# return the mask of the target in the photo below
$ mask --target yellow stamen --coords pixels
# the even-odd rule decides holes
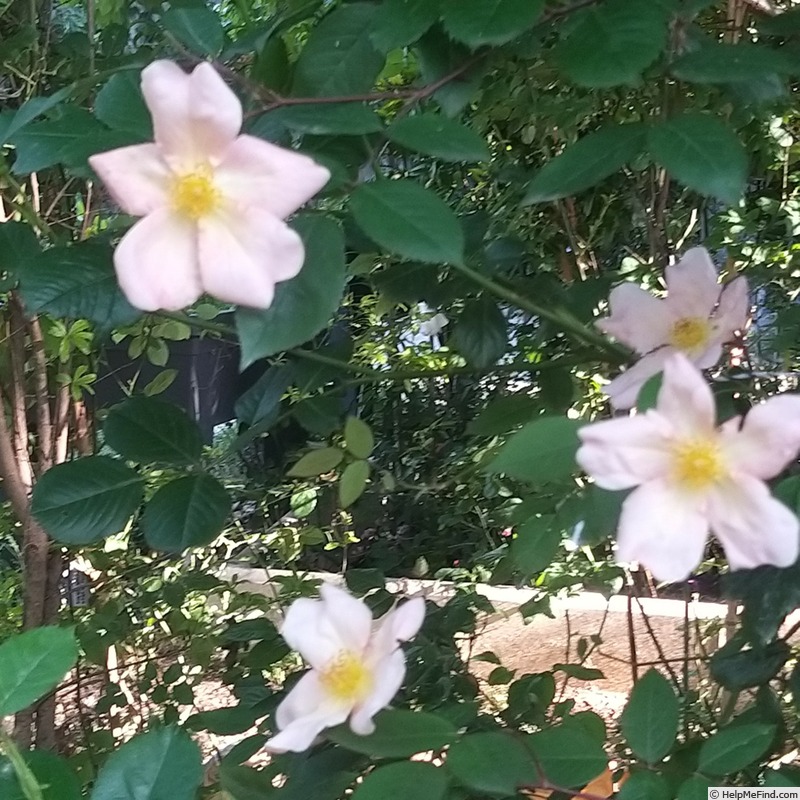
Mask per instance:
[[[324,688],[338,700],[354,702],[364,699],[371,690],[373,682],[371,674],[364,664],[351,653],[345,651],[339,654],[321,673],[320,680]]]
[[[220,202],[220,194],[213,182],[212,172],[208,169],[200,169],[196,171],[178,176],[175,180],[172,187],[172,205],[180,214],[193,220],[197,220],[213,212]]]
[[[674,477],[682,488],[693,491],[705,489],[722,478],[726,474],[718,444],[712,439],[694,439],[681,442],[674,449]]]
[[[686,317],[677,320],[673,325],[669,335],[669,340],[672,345],[680,350],[689,352],[704,348],[708,341],[711,331],[708,319],[697,317]]]

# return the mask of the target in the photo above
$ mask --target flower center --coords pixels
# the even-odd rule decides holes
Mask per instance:
[[[673,325],[669,335],[669,342],[678,349],[684,351],[693,351],[704,347],[710,336],[710,325],[708,320],[700,317],[686,317],[677,320]]]
[[[674,476],[679,485],[685,489],[694,491],[706,489],[725,475],[725,471],[718,444],[712,439],[694,439],[681,442],[676,446],[674,453]]]
[[[206,168],[178,176],[175,180],[172,187],[172,205],[182,215],[193,220],[197,220],[209,214],[219,205],[220,193],[214,185],[211,170]]]
[[[337,699],[342,701],[355,702],[363,699],[371,690],[373,681],[371,674],[364,664],[351,653],[345,651],[339,654],[321,673],[320,680],[324,688]]]

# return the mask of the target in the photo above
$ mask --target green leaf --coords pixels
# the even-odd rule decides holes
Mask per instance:
[[[363,459],[367,459],[371,454],[374,448],[374,437],[371,429],[367,423],[357,417],[349,416],[345,424],[344,434],[345,446],[356,458]]]
[[[257,382],[239,397],[235,405],[235,412],[238,420],[247,425],[253,425],[268,419],[273,419],[277,418],[280,402],[294,376],[294,371],[290,365],[272,366],[259,378]]]
[[[698,768],[700,772],[715,776],[726,776],[745,768],[763,755],[772,742],[776,730],[775,726],[761,723],[743,725],[735,725],[721,730],[704,742],[700,750]]]
[[[178,370],[170,368],[161,371],[148,383],[143,387],[142,392],[144,396],[151,397],[163,393],[175,380],[178,374]]]
[[[143,493],[143,478],[120,461],[106,456],[89,456],[55,466],[42,475],[36,483],[32,496],[31,512],[54,540],[71,545],[87,544],[122,531],[140,503]]]
[[[58,317],[89,319],[104,329],[130,324],[142,314],[130,305],[119,289],[113,265],[113,252],[110,247],[94,242],[84,242],[66,247],[55,247],[36,254],[28,251],[29,257],[18,260],[16,271],[24,304],[30,313],[45,313]]]
[[[42,800],[82,800],[81,785],[77,777],[64,758],[43,750],[33,750],[22,753],[22,757],[42,791]],[[0,757],[0,796],[5,800],[29,800],[20,784],[10,761],[4,757]]]
[[[701,194],[714,196],[730,204],[737,204],[743,193],[747,182],[748,160],[744,148],[732,130],[721,121],[708,115],[696,113],[685,113],[653,126],[648,134],[648,146],[653,159],[662,166],[677,180]]]
[[[384,0],[370,35],[374,46],[382,52],[386,53],[397,48],[406,46],[416,41],[437,21],[439,14],[439,0]]]
[[[640,771],[631,774],[616,796],[617,800],[671,800],[672,796],[669,785],[663,776],[652,772]],[[704,800],[707,800],[707,795],[703,794]]]
[[[270,770],[260,770],[249,767],[232,764],[225,758],[220,764],[220,786],[226,795],[235,800],[267,800],[274,792],[273,780],[274,776]]]
[[[453,742],[457,735],[456,727],[448,720],[441,716],[427,712],[399,710],[388,710],[380,712],[375,718],[376,728],[372,734],[364,736],[353,733],[347,725],[342,725],[327,731],[328,738],[335,743],[350,750],[377,758],[405,758],[423,751],[440,749]]]
[[[569,788],[583,786],[596,777],[607,768],[608,760],[603,748],[603,741],[595,737],[582,725],[574,721],[570,721],[558,726],[552,727],[531,735],[528,740],[544,774],[550,782]]]
[[[786,642],[779,640],[764,646],[741,650],[741,642],[732,639],[726,646],[715,652],[710,661],[710,669],[712,677],[723,686],[732,691],[738,691],[767,683],[774,678],[791,655],[790,649]]]
[[[18,712],[46,695],[55,688],[68,671],[74,666],[78,657],[77,643],[72,629],[45,626],[12,636],[0,645],[0,718]]]
[[[0,227],[0,270],[7,271],[13,275],[17,273],[19,267],[35,259],[41,251],[40,245],[32,228],[26,223],[10,220],[3,223]]]
[[[202,454],[203,442],[198,426],[183,411],[171,403],[151,397],[134,396],[111,408],[103,428],[106,444],[126,459],[142,463],[161,462],[176,464],[188,464],[197,462]]]
[[[455,325],[449,343],[471,364],[480,369],[484,369],[496,363],[508,349],[508,324],[506,318],[494,300],[485,294],[481,297],[466,304]]]
[[[491,155],[484,139],[475,131],[454,120],[436,113],[424,113],[413,116],[401,117],[387,129],[387,135],[394,142],[406,148],[450,162],[473,162],[488,161]]]
[[[680,703],[668,680],[652,667],[635,685],[621,717],[620,723],[623,734],[631,749],[638,757],[651,764],[658,762],[668,754],[674,743],[679,729]]]
[[[286,474],[290,477],[315,477],[329,472],[337,467],[343,459],[344,455],[343,451],[335,447],[328,447],[312,450],[304,455]]]
[[[577,24],[555,50],[556,60],[564,74],[577,84],[592,88],[599,88],[639,83],[642,71],[657,59],[667,43],[667,17],[659,6],[649,0],[611,0],[601,6],[584,12]]]
[[[258,718],[264,714],[260,713],[251,706],[242,704],[235,706],[225,707],[193,714],[186,721],[186,726],[189,730],[196,731],[203,730],[218,735],[230,736],[242,733],[250,729]]]
[[[204,546],[210,543],[220,534],[231,511],[231,500],[225,488],[212,476],[202,473],[184,475],[159,488],[145,508],[142,519],[142,524],[146,540],[151,547],[157,550],[175,553],[179,553],[188,548]]]
[[[539,772],[532,755],[519,739],[505,733],[491,732],[466,735],[451,746],[448,752],[446,768],[464,785],[477,793],[504,796],[516,794],[518,787],[534,785],[539,781]]]
[[[526,576],[540,572],[547,568],[555,557],[561,543],[561,532],[555,524],[553,516],[545,516],[531,518],[521,526],[516,536],[511,543],[511,554],[516,568]]]
[[[91,795],[91,800],[185,800],[194,800],[203,776],[200,750],[186,733],[178,728],[168,727],[136,736],[112,754],[101,769]]]
[[[544,482],[560,480],[569,476],[576,470],[575,457],[579,444],[577,433],[583,422],[565,417],[542,417],[530,423],[509,438],[498,454],[489,465],[487,471],[494,473],[504,473],[509,476],[533,482]]]
[[[675,76],[683,80],[698,83],[730,83],[768,78],[776,74],[789,74],[794,71],[792,63],[782,52],[766,46],[745,42],[733,45],[720,43],[709,44],[682,56],[672,64],[672,71]]]
[[[359,460],[351,463],[344,469],[339,480],[338,493],[339,491],[339,503],[342,508],[347,508],[355,502],[363,493],[366,487],[370,473],[370,466],[368,462],[363,460]]]
[[[475,48],[485,45],[501,45],[515,38],[533,26],[543,9],[545,0],[443,0],[443,11],[442,18],[445,29],[455,39]]]
[[[48,96],[36,96],[23,103],[13,116],[11,123],[4,132],[5,141],[9,143],[16,132],[24,128],[37,117],[55,108],[67,99],[72,91],[72,87],[65,87]]]
[[[795,7],[787,9],[772,17],[764,17],[759,19],[758,26],[760,31],[771,35],[788,36],[800,34],[800,8]]]
[[[356,222],[368,236],[387,251],[409,259],[430,263],[462,263],[464,248],[464,235],[458,219],[449,206],[433,192],[410,180],[383,180],[373,183],[360,185],[351,195],[351,209]]]
[[[192,51],[201,55],[216,56],[221,52],[225,42],[225,34],[218,14],[205,6],[194,6],[188,7],[174,6],[162,14],[161,21],[166,30]]]
[[[607,125],[581,138],[544,166],[529,184],[523,203],[528,204],[549,201],[579,193],[595,185],[616,172],[639,155],[644,148],[646,139],[646,130],[643,124]]]
[[[360,94],[371,91],[384,64],[384,56],[376,50],[371,41],[371,34],[380,11],[379,7],[365,3],[352,3],[336,9],[330,13],[312,30],[307,42],[296,64],[293,94],[301,96],[331,96]]]
[[[445,769],[428,763],[406,761],[379,767],[367,774],[363,781],[358,785],[352,795],[352,800],[388,800],[392,798],[404,798],[413,793],[414,800],[442,800],[447,792],[448,778]]]
[[[344,236],[339,225],[330,218],[322,215],[309,214],[296,217],[291,225],[301,236],[306,249],[305,261],[301,271],[294,279],[278,284],[272,305],[264,311],[240,308],[236,313],[236,324],[242,349],[241,368],[245,368],[260,358],[293,348],[309,340],[325,327],[341,303],[345,282]]]
[[[363,103],[331,103],[317,104],[287,106],[268,113],[258,118],[270,124],[279,124],[290,130],[311,135],[345,134],[350,135],[363,135],[382,131],[383,125],[380,117]]]
[[[141,70],[127,70],[114,74],[101,89],[96,98],[94,106],[94,116],[112,129],[131,134],[133,141],[149,142],[153,140],[153,133],[151,117],[144,101],[140,86]]]
[[[676,795],[676,800],[709,800],[708,789],[714,785],[714,782],[702,776],[692,776],[681,784]]]
[[[467,426],[467,431],[469,435],[486,437],[499,435],[507,432],[513,428],[525,423],[540,412],[540,404],[537,399],[524,392],[520,393],[496,397],[490,401],[487,405]]]

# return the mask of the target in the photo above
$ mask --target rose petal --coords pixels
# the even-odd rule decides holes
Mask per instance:
[[[303,676],[279,705],[276,711],[275,720],[280,731],[266,742],[265,749],[274,752],[302,752],[309,748],[317,736],[325,729],[342,723],[347,717],[350,710],[349,706],[332,702],[323,689],[316,673],[311,671]]]
[[[797,459],[800,448],[800,395],[784,394],[773,397],[751,409],[746,416],[740,429],[739,418],[729,421],[722,427],[722,438],[726,460],[731,468],[738,474],[746,474],[762,479],[772,478]]]
[[[196,226],[166,209],[159,209],[139,220],[123,237],[114,252],[114,262],[120,286],[130,303],[143,311],[177,310],[192,304],[202,293],[197,262]]]
[[[295,276],[301,269],[305,256],[303,243],[298,234],[279,219],[258,208],[244,208],[202,218],[198,223],[199,235],[199,260],[202,285],[207,293],[223,301],[256,308],[268,308],[273,299],[275,283]]]
[[[153,144],[140,144],[104,152],[89,157],[90,164],[116,202],[125,213],[137,216],[143,216],[168,205],[168,190],[173,174],[162,157],[159,148]]]
[[[694,365],[681,353],[674,353],[664,364],[664,377],[657,401],[657,411],[669,420],[679,436],[711,435],[715,425],[716,411],[712,392],[698,368]]]
[[[320,589],[322,601],[301,598],[293,602],[286,614],[281,630],[282,635],[292,649],[297,650],[311,667],[323,669],[343,652],[359,654],[364,651],[370,636],[372,625],[372,616],[367,606],[344,591],[328,584],[324,584]]]
[[[634,283],[626,282],[614,288],[609,297],[610,317],[597,321],[597,328],[643,355],[666,343],[673,320],[663,300],[658,299]]]
[[[210,64],[201,62],[189,75],[172,62],[161,60],[152,63],[142,71],[141,81],[144,98],[152,116],[156,144],[161,148],[165,157],[173,167],[183,170],[191,170],[210,162],[217,163],[223,152],[234,140],[242,125],[242,109],[238,99]]]
[[[672,313],[678,318],[695,317],[708,318],[718,301],[721,289],[719,285],[717,271],[706,249],[702,247],[695,247],[686,252],[679,262],[666,268],[667,302]]]
[[[368,660],[379,661],[398,648],[400,642],[410,640],[417,634],[423,623],[425,614],[425,602],[423,598],[419,597],[404,602],[381,618],[368,646],[369,653]]]
[[[715,336],[722,342],[730,341],[736,331],[743,330],[746,326],[750,310],[750,304],[747,280],[743,277],[739,277],[725,284],[722,289],[719,300],[719,304],[713,318],[713,325]]]
[[[376,713],[390,704],[392,700],[399,690],[405,677],[406,669],[404,656],[401,650],[397,650],[375,666],[373,675],[375,683],[372,692],[362,703],[356,706],[350,717],[350,728],[358,735],[369,735],[376,729],[372,719]]]
[[[644,356],[618,376],[603,388],[604,393],[608,396],[612,406],[619,411],[635,407],[641,389],[649,379],[663,370],[663,365],[670,356],[676,352],[671,346],[664,346]]]
[[[227,197],[235,198],[243,206],[257,207],[281,218],[286,218],[309,200],[326,185],[330,177],[329,171],[308,157],[248,135],[239,136],[227,149],[215,175],[217,184]]]
[[[624,502],[620,519],[617,541],[617,558],[621,561],[637,561],[645,565],[658,580],[672,582],[685,579],[701,561],[708,533],[708,522],[688,495],[673,491],[665,481],[654,481],[637,488]]]
[[[639,415],[594,423],[581,428],[578,433],[582,444],[577,453],[577,462],[594,480],[601,488],[612,490],[626,489],[666,475],[670,467],[670,429],[658,415],[648,412]]]
[[[722,354],[722,340],[712,331],[710,343],[705,350],[696,355],[686,354],[697,367],[701,369],[706,369],[712,367],[717,364]]]
[[[735,479],[715,488],[709,498],[709,516],[713,533],[720,539],[731,569],[750,569],[766,564],[782,567],[791,566],[798,558],[798,518],[785,505],[773,497],[764,483],[750,476],[737,476]]]

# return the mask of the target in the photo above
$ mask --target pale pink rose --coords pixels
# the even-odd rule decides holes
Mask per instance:
[[[764,481],[778,474],[797,457],[800,446],[800,395],[779,395],[752,408],[743,420],[737,416],[716,428],[713,394],[698,369],[681,354],[673,354],[664,364],[664,377],[655,408],[642,414],[589,424],[578,432],[582,443],[577,455],[578,463],[601,488],[615,491],[637,487],[624,502],[617,535],[617,557],[622,561],[640,561],[660,580],[675,581],[686,578],[701,560],[710,530],[720,540],[732,569],[747,569],[766,564],[785,567],[794,563],[798,555],[798,519],[792,511],[772,496]]]
[[[399,643],[413,638],[421,627],[425,612],[424,599],[416,598],[403,603],[375,623],[368,606],[345,591],[325,583],[320,590],[321,600],[298,599],[289,607],[281,632],[287,643],[301,655],[311,668],[297,683],[278,707],[275,718],[279,732],[266,743],[266,749],[277,752],[306,750],[324,729],[340,724],[349,718],[350,727],[356,734],[367,735],[374,731],[373,716],[389,704],[405,678],[405,659]]]
[[[122,210],[141,218],[124,236],[115,251],[114,261],[119,283],[130,303],[144,311],[177,310],[193,303],[205,292],[225,302],[261,308],[271,305],[276,283],[296,276],[304,261],[304,249],[300,237],[282,221],[312,197],[329,181],[329,171],[309,158],[248,135],[238,135],[243,121],[241,103],[210,64],[202,62],[189,75],[170,61],[155,61],[142,71],[142,90],[153,121],[155,143],[124,147],[90,157],[90,163]]]
[[[735,332],[745,328],[749,312],[747,279],[740,277],[724,285],[719,284],[715,268],[705,248],[697,247],[689,250],[679,262],[666,268],[667,297],[660,299],[632,283],[624,283],[614,288],[609,297],[611,316],[598,322],[598,328],[644,356],[608,385],[605,390],[615,408],[624,409],[634,406],[641,388],[647,380],[661,371],[666,360],[675,352],[681,352],[701,369],[715,365],[721,356],[723,343],[732,339]]]

